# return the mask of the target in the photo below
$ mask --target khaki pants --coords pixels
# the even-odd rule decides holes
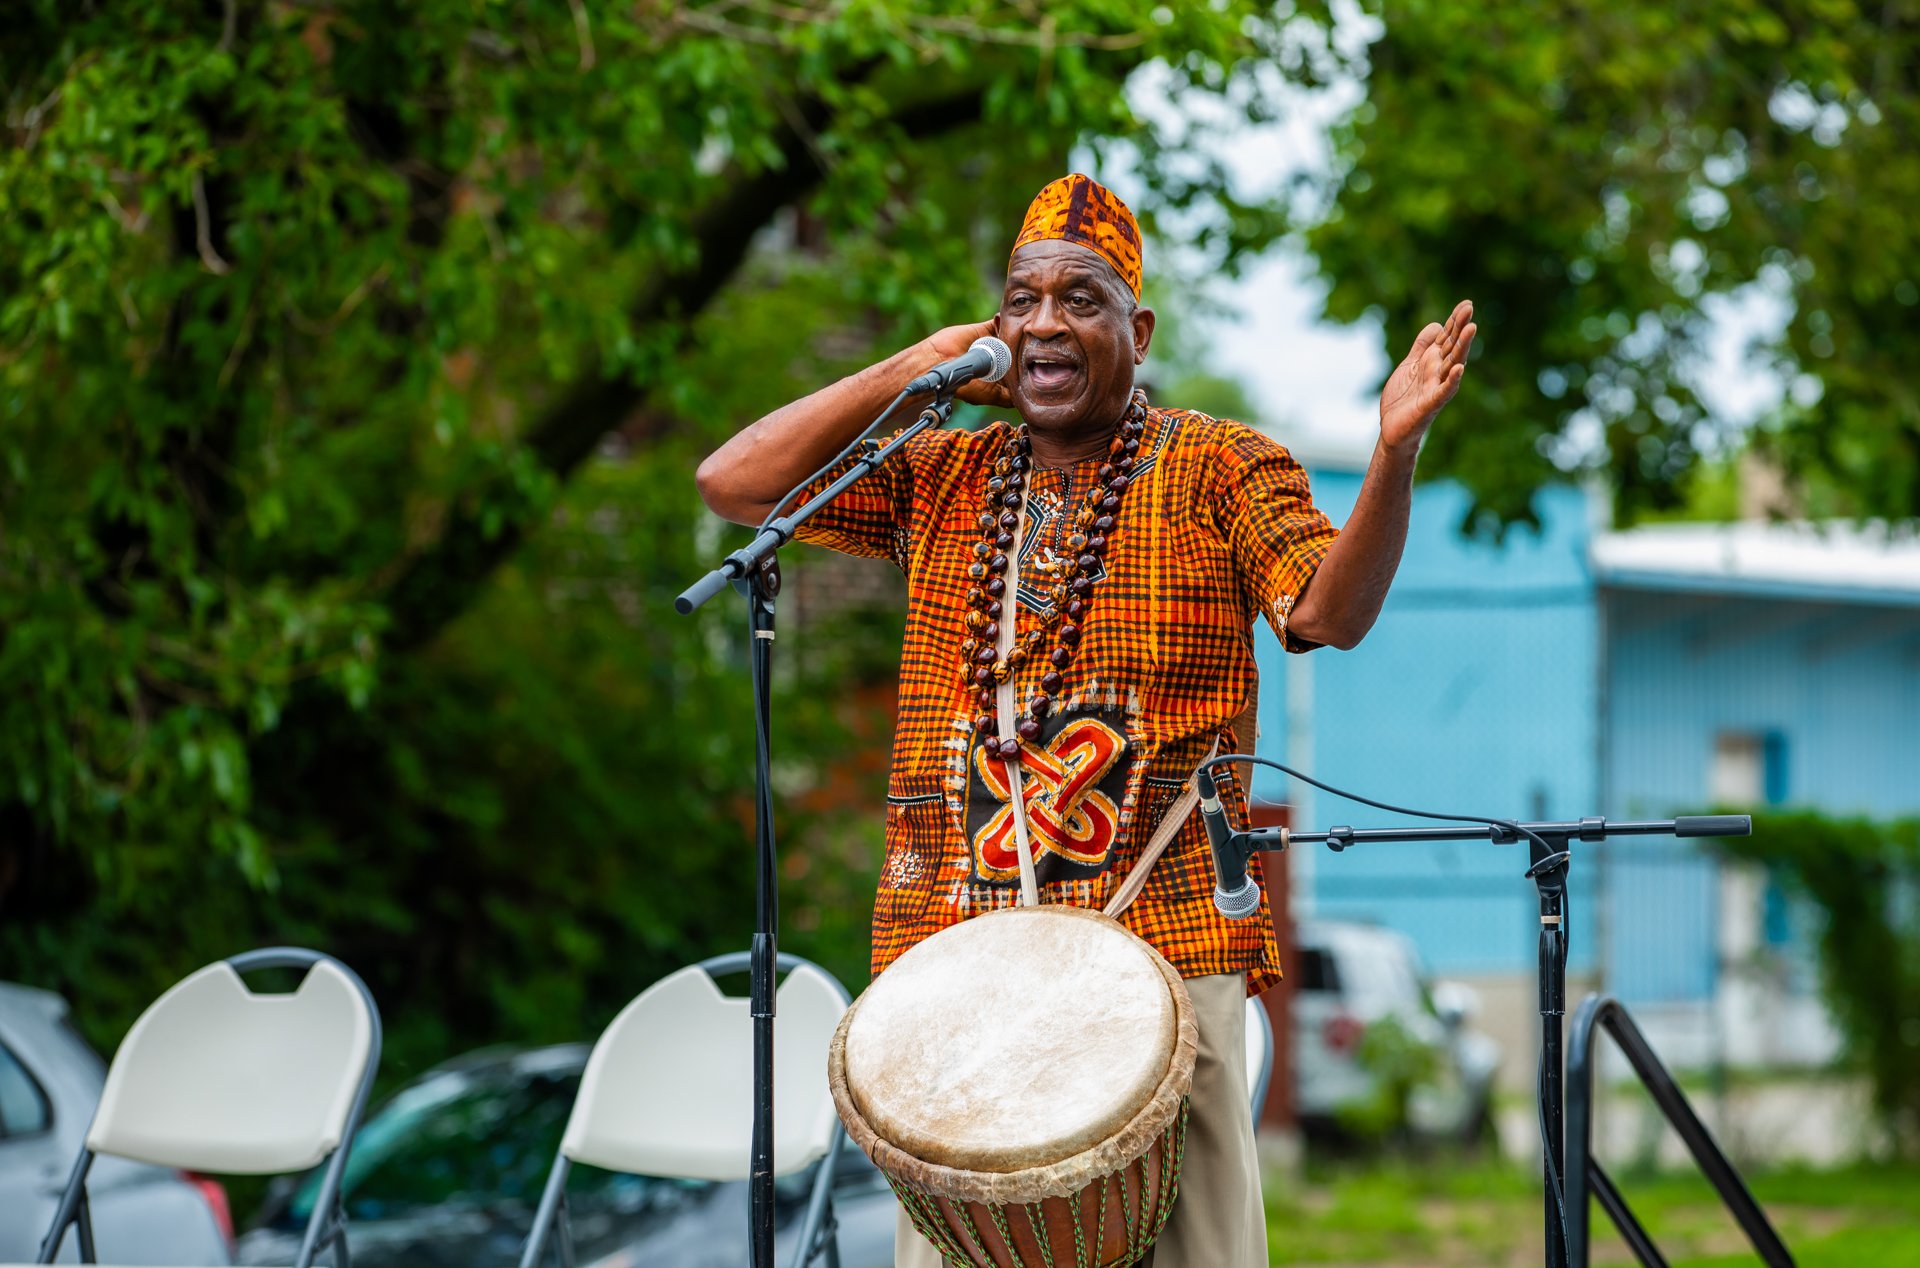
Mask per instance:
[[[1268,1268],[1266,1232],[1245,1062],[1245,975],[1229,974],[1186,979],[1200,1033],[1178,1198],[1162,1232],[1142,1264],[1157,1268]],[[903,1209],[896,1225],[896,1268],[944,1268],[937,1250],[915,1230]]]

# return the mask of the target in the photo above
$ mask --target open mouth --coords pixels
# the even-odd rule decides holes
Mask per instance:
[[[1022,376],[1029,389],[1038,393],[1048,393],[1058,391],[1071,385],[1080,373],[1080,362],[1065,351],[1051,349],[1039,349],[1026,352],[1022,365]]]

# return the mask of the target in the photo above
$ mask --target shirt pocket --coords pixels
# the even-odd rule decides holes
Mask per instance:
[[[910,925],[923,919],[936,888],[947,842],[948,812],[936,778],[929,778],[923,786],[919,780],[898,781],[886,804],[886,844],[875,897],[874,920],[876,927]]]
[[[1143,887],[1141,897],[1159,903],[1176,903],[1193,900],[1197,895],[1210,894],[1213,887],[1212,860],[1197,807],[1189,813],[1186,820],[1152,868]],[[1150,779],[1144,789],[1148,813],[1141,821],[1145,829],[1136,836],[1142,849],[1183,792],[1184,784],[1168,784]]]

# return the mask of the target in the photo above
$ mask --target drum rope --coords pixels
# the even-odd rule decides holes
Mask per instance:
[[[1169,1182],[1163,1190],[1163,1205],[1156,1222],[1155,1237],[1163,1229],[1178,1195],[1179,1179],[1183,1169],[1185,1135],[1187,1127],[1191,1100],[1190,1096],[1183,1099],[1179,1115],[1173,1130],[1172,1153],[1172,1166],[1168,1172]]]
[[[1138,1231],[1139,1241],[1138,1254],[1144,1255],[1157,1235],[1158,1229],[1152,1222],[1153,1218],[1149,1205],[1151,1176],[1146,1155],[1137,1160],[1140,1178],[1139,1199],[1139,1224]]]
[[[969,1205],[963,1204],[958,1207],[967,1232],[978,1252],[980,1261],[991,1262],[986,1248],[986,1242],[979,1229]]]
[[[938,1208],[930,1197],[908,1187],[888,1176],[889,1185],[908,1212],[911,1221],[920,1233],[953,1268],[966,1268],[987,1258],[984,1242],[967,1206],[961,1203],[958,1208],[978,1251],[978,1258],[961,1246],[953,1229],[940,1217]]]
[[[1026,1203],[1024,1209],[1047,1268],[1057,1268],[1052,1252],[1051,1239],[1046,1230],[1043,1202]]]
[[[1097,1237],[1095,1252],[1096,1258],[1102,1251],[1105,1244],[1108,1200],[1110,1195],[1111,1175],[1101,1176],[1098,1219],[1095,1226]]]
[[[1154,1172],[1145,1153],[1131,1165],[1099,1177],[1093,1252],[1090,1258],[1079,1198],[1068,1198],[1075,1245],[1074,1268],[1126,1268],[1139,1262],[1164,1229],[1177,1199],[1191,1099],[1183,1099],[1179,1114],[1159,1141],[1161,1185],[1154,1186]],[[952,1203],[973,1246],[969,1249],[931,1196],[908,1187],[889,1175],[887,1180],[915,1227],[952,1268],[970,1268],[977,1264],[995,1262],[969,1202]],[[1059,1268],[1046,1227],[1045,1201],[1022,1204],[1046,1268]],[[1103,1264],[1099,1256],[1105,1243],[1109,1204],[1115,1187],[1125,1240],[1122,1258]],[[1010,1268],[1029,1268],[1017,1247],[1004,1205],[982,1202],[1012,1261]],[[1138,1186],[1129,1184],[1129,1171],[1138,1166]]]
[[[990,1204],[987,1209],[992,1221],[1013,1261],[1013,1268],[1028,1268],[1016,1245],[1014,1237],[1005,1215],[1005,1208],[998,1204]]]

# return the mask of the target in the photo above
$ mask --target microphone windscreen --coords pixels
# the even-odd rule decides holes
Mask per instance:
[[[983,336],[975,341],[970,347],[986,351],[991,359],[990,369],[979,377],[984,381],[998,381],[1011,369],[1012,359],[1011,350],[1005,342],[993,336]]]

